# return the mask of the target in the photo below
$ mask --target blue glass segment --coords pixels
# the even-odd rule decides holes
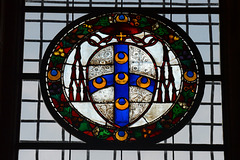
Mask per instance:
[[[120,98],[119,100],[119,104],[122,105],[124,105],[126,102],[124,98]]]
[[[192,71],[188,71],[187,74],[188,77],[193,77],[194,73]]]
[[[144,76],[141,80],[142,83],[147,83],[148,79],[145,77]]]
[[[128,82],[124,83],[117,83],[117,81],[115,81],[115,91],[114,96],[115,102],[118,98],[119,100],[118,104],[123,105],[126,103],[124,99],[129,100],[129,86]],[[125,126],[125,125],[129,124],[129,107],[128,107],[125,109],[121,110],[115,107],[115,111],[114,115],[115,124],[121,127]],[[129,65],[128,60],[126,62],[122,63],[115,59],[114,66],[115,73],[115,77],[117,75],[120,80],[127,78],[129,78],[125,76],[128,76]],[[115,55],[118,54],[118,58],[120,59],[127,58],[124,56],[128,56],[128,45],[122,44],[118,44],[114,45],[114,53]]]
[[[118,56],[118,58],[123,59],[125,56],[121,51]]]
[[[51,73],[52,76],[56,76],[57,75],[57,71],[56,70],[52,70]]]
[[[119,136],[123,137],[125,134],[125,132],[123,131],[119,131],[118,134]]]
[[[125,77],[125,75],[123,73],[119,73],[118,78],[120,79],[124,79]]]
[[[150,79],[150,86],[146,88],[144,88],[151,92],[153,93],[154,92],[155,82],[154,80],[150,78],[146,78],[147,77],[142,76],[141,82],[144,83],[145,82],[146,84],[147,80],[148,79]],[[140,76],[141,75],[129,74],[130,84],[132,86],[137,86],[137,80]]]
[[[124,15],[120,15],[119,18],[120,20],[124,20],[125,18],[125,16]]]
[[[124,110],[120,110],[116,108],[115,109],[115,124],[116,124],[121,127],[125,126],[125,125],[129,124],[129,108],[128,108]]]
[[[99,84],[103,82],[102,78],[101,77],[97,77],[99,78],[96,78],[96,82]]]
[[[104,79],[105,77],[106,82],[106,86],[103,88],[109,87],[107,86],[112,86],[114,81],[114,75],[112,74],[107,75],[102,76]],[[93,85],[93,80],[95,79],[89,81],[89,90],[91,94],[94,92],[95,92],[100,89],[95,88]],[[95,78],[96,82],[98,83],[102,83],[102,78],[100,77],[96,77],[98,78]]]
[[[123,98],[123,97],[128,100],[129,100],[129,87],[128,83],[123,85],[115,84],[115,100],[117,100],[119,98]]]

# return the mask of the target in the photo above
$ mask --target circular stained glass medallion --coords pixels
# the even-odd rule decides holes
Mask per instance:
[[[120,12],[112,13],[90,14],[79,19],[73,22],[63,29],[53,40],[50,44],[43,58],[41,69],[41,87],[44,100],[50,112],[60,125],[72,134],[86,142],[105,142],[123,144],[129,144],[147,142],[158,142],[171,136],[181,129],[192,117],[196,111],[202,98],[204,87],[204,72],[202,60],[199,52],[192,41],[185,32],[172,22],[160,16],[149,16],[136,13]]]

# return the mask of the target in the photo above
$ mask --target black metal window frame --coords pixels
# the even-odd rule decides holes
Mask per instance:
[[[23,141],[18,144],[18,149],[70,149],[74,150],[81,149],[104,149],[102,150],[109,149],[120,150],[117,145],[116,148],[110,148],[107,146],[101,147],[103,146],[91,146],[87,144],[83,143],[68,143],[62,142],[58,143],[44,142],[31,142]],[[186,151],[184,150],[191,151],[224,151],[224,145],[220,144],[212,144],[208,145],[204,144],[157,144],[153,146],[147,146],[144,148],[132,147],[127,149],[132,150],[137,150],[141,149],[146,150],[163,150]],[[24,10],[25,12],[36,13],[40,13],[41,18],[40,22],[40,32],[44,32],[42,26],[43,22],[48,22],[42,20],[43,13],[88,13],[93,12],[97,9],[100,9],[96,7],[92,7],[93,4],[99,4],[96,2],[91,2],[90,0],[89,7],[69,7],[71,3],[68,4],[67,7],[45,7],[41,6],[37,7],[30,6],[26,6]],[[174,8],[170,8],[170,4],[168,8],[162,7],[164,8],[140,8],[144,12],[153,12],[159,14],[186,14],[186,20],[188,20],[188,14],[220,14],[220,9],[218,8]],[[206,84],[209,84],[215,86],[211,84],[219,84],[222,79],[222,75],[206,75]],[[39,73],[22,73],[22,79],[26,81],[38,81],[39,77]],[[99,10],[118,11],[132,11],[132,12],[140,10],[139,8],[102,8]],[[210,43],[205,43],[210,45],[210,52],[213,52],[212,44],[220,44],[216,42],[213,42],[210,37]],[[40,41],[40,48],[42,48],[43,42],[50,42],[47,40],[43,40],[43,37],[40,36],[39,43]],[[38,103],[38,105],[43,102],[40,98],[40,91],[38,91],[39,101],[33,101]],[[221,105],[221,103],[214,104],[212,103],[201,103],[204,105]],[[123,6],[122,2],[117,2],[116,6]],[[39,54],[39,63],[43,54]],[[210,63],[211,69],[213,72],[213,63]],[[209,124],[213,127],[213,125],[217,125],[221,126],[223,124]],[[43,121],[39,119],[39,115],[38,115],[38,119],[35,122]],[[169,3],[162,3],[163,7]],[[25,59],[25,61],[31,62],[32,60]],[[23,100],[22,101],[28,102],[32,100]],[[213,55],[211,55],[210,59],[213,60]],[[205,125],[200,123],[195,125]],[[134,3],[132,3],[125,3],[130,5]],[[27,42],[33,40],[24,40]],[[27,122],[29,120],[22,120],[23,122],[26,121]],[[136,3],[141,7],[140,3]],[[197,43],[200,45],[204,43]],[[191,138],[191,132],[190,134],[190,140]],[[211,142],[213,138],[213,134],[211,140]],[[213,118],[213,115],[210,116]],[[208,25],[212,25],[211,23]],[[43,122],[47,122],[47,120]],[[211,30],[208,31],[211,32]],[[39,52],[42,53],[42,51]],[[212,95],[213,98],[213,92]]]

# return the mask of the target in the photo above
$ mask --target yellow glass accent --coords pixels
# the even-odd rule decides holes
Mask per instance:
[[[135,26],[139,26],[140,25],[139,22],[135,22]]]
[[[102,82],[101,83],[97,83],[95,78],[93,81],[93,86],[98,89],[100,89],[106,86],[106,79],[102,77],[101,76]]]
[[[170,40],[171,39],[175,37],[173,35],[169,35]]]
[[[61,47],[58,51],[61,53],[62,51],[63,53],[63,49]]]
[[[133,22],[137,22],[138,20],[137,19],[133,19]]]
[[[119,103],[119,99],[116,100],[115,103],[116,108],[120,110],[124,110],[128,108],[129,107],[129,103],[127,99],[124,98],[125,102],[126,103],[122,105],[120,104]]]
[[[119,136],[119,132],[117,132],[115,136],[116,136],[116,139],[120,140],[118,141],[123,141],[127,139],[128,135],[129,134],[125,131],[124,130],[125,135],[123,137]]]
[[[192,87],[194,86],[188,86],[190,87],[186,86],[184,88],[185,91],[192,90],[190,91],[195,92],[195,88]]]
[[[60,55],[61,54],[57,51],[55,51],[54,54],[54,55],[58,56],[56,55]]]
[[[125,58],[121,59],[118,57],[119,53],[118,52],[115,56],[115,61],[120,64],[124,64],[125,63],[128,61],[128,57],[126,53],[123,52],[124,56],[124,57]]]
[[[128,75],[126,73],[122,73],[124,74],[124,78],[123,79],[119,79],[119,73],[115,75],[115,79],[116,83],[121,84],[126,84],[128,81]]]
[[[116,37],[120,37],[120,41],[122,41],[124,36],[125,38],[126,36],[127,35],[123,35],[121,31],[119,35],[116,35]]]
[[[149,87],[151,82],[149,78],[147,78],[147,82],[146,83],[142,83],[141,80],[143,77],[142,76],[138,78],[137,81],[137,85],[142,88],[146,88]]]
[[[59,50],[54,52],[53,54],[57,56],[59,55],[63,57],[65,56],[64,50],[61,48]]]
[[[65,55],[65,53],[61,53],[61,57],[64,57]]]
[[[58,80],[61,76],[60,72],[61,71],[57,70],[57,74],[55,76],[51,74],[51,69],[48,73],[48,78],[53,81],[54,81]]]
[[[83,27],[86,28],[92,28],[92,25],[83,24]]]
[[[174,42],[175,41],[179,40],[179,37],[175,36],[174,38]]]
[[[93,29],[89,28],[91,29],[88,29],[88,32],[93,32]]]
[[[184,74],[184,77],[186,80],[192,82],[190,81],[195,81],[197,77],[197,76],[196,72],[193,72],[193,76],[191,77],[190,78],[187,74],[187,70]]]

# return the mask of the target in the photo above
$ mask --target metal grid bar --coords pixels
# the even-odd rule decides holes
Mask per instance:
[[[126,2],[128,1],[122,2],[124,1],[118,2],[117,0],[110,2],[112,1],[91,1],[93,0],[85,1],[54,1],[48,0],[50,1],[44,1],[44,4],[67,4],[65,5],[72,4],[81,5],[85,4],[89,4],[89,7],[92,7],[93,4],[104,5],[115,5],[116,8],[119,5],[125,4],[126,5],[138,5],[139,9],[141,6],[142,5],[155,6],[157,5],[162,6],[185,6],[187,5],[183,2],[171,2],[173,1],[168,2],[164,0],[161,1],[163,2],[158,2],[154,1],[144,2],[140,0],[139,0],[135,2]],[[187,4],[190,6],[207,7],[218,7],[219,5],[218,3],[208,2],[206,3],[199,1],[199,3],[191,3]],[[34,4],[41,3],[41,0],[27,0],[26,3],[32,3]]]
[[[106,11],[106,10],[110,12],[117,11],[130,11],[135,12],[139,10],[138,8],[119,8],[101,7],[102,8],[96,7],[90,7],[92,8],[84,7],[48,7],[30,6],[32,7],[26,6],[25,8],[25,12],[36,12],[55,13],[83,13],[98,12],[102,12]],[[189,13],[194,14],[219,14],[220,12],[219,8],[164,8],[160,7],[162,8],[141,8],[142,13],[143,12],[160,13],[171,14],[169,13],[180,14],[185,14]]]
[[[189,125],[189,142],[191,145],[193,140],[191,139],[193,139],[192,128],[192,120],[190,120]],[[193,160],[193,152],[191,151],[189,152],[190,160]],[[186,24],[190,23],[189,22],[189,16],[190,15],[186,14]],[[186,33],[189,34],[189,25],[186,25]],[[188,8],[189,4],[188,5],[188,0],[186,0],[186,8]]]
[[[143,148],[140,149],[144,150],[152,150],[156,151],[161,150],[165,151],[168,150],[174,151],[172,150],[179,151],[187,151],[185,150],[192,151],[224,151],[224,146],[222,145],[217,144],[213,145],[199,144],[190,144],[192,145],[186,144],[174,144],[176,145],[168,144],[158,144],[149,146],[147,145]],[[91,149],[95,150],[96,148],[92,146],[88,145],[84,143],[63,143],[57,142],[59,143],[45,142],[31,142],[25,141],[25,143],[20,143],[18,147],[21,149],[68,149],[77,150],[84,149],[82,150]],[[112,150],[112,147],[106,146],[99,146],[99,149],[97,150]],[[128,146],[127,145],[126,150],[135,150],[139,147],[135,146]],[[116,146],[116,150],[121,150],[121,147]]]
[[[213,106],[214,107],[212,103],[211,105],[211,112],[210,110],[211,114],[210,116],[211,122],[211,127],[210,131],[211,129],[210,138],[210,143],[213,144],[213,131],[214,127],[213,123],[214,119],[214,110]],[[213,62],[213,47],[212,42],[213,44],[213,40],[212,36],[209,37],[210,45],[210,61]],[[211,16],[212,15],[208,14],[209,26],[209,35],[212,35],[213,31],[212,33],[212,23]],[[215,101],[214,100],[214,89],[215,89],[214,85],[211,85],[211,102]],[[211,73],[214,74],[214,68],[213,64],[210,64],[211,69]],[[211,160],[214,160],[213,152],[212,151],[210,152]]]
[[[66,23],[66,21],[64,20],[42,20],[43,23]],[[207,22],[189,22],[188,25],[209,25],[209,23]],[[25,22],[40,22],[40,20],[32,19],[26,19]],[[184,25],[187,23],[183,22],[176,22],[176,24],[180,25]],[[212,23],[211,24],[211,25],[215,25],[218,26],[219,24],[218,22],[214,22]]]

